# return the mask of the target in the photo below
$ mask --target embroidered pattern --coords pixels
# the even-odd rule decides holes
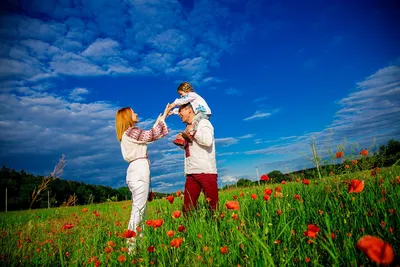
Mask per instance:
[[[159,139],[163,137],[168,134],[168,129],[165,124],[165,123],[161,122],[149,130],[143,130],[137,127],[132,127],[127,130],[126,133],[127,136],[137,141],[148,142],[152,142]]]

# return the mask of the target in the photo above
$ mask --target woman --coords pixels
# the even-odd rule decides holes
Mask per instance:
[[[136,231],[136,228],[145,216],[146,204],[148,198],[150,182],[150,168],[147,153],[147,144],[163,137],[167,135],[168,130],[165,119],[170,109],[168,104],[164,111],[163,115],[160,114],[155,124],[150,130],[143,130],[135,126],[138,121],[138,115],[129,107],[123,108],[117,111],[116,116],[116,123],[115,125],[117,138],[120,142],[123,159],[128,162],[129,166],[127,170],[126,181],[132,194],[132,209],[128,227],[131,231]]]

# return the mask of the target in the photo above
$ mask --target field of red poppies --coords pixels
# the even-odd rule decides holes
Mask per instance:
[[[94,266],[135,265],[178,266],[182,265],[199,266],[306,266],[353,266],[382,264],[399,265],[400,237],[400,217],[399,213],[400,193],[400,167],[393,167],[349,174],[335,175],[321,179],[297,179],[293,181],[248,188],[240,188],[220,192],[220,208],[212,217],[207,210],[207,200],[201,197],[199,209],[186,218],[180,212],[183,201],[180,192],[149,203],[146,221],[143,227],[133,232],[126,229],[130,213],[130,201],[105,203],[97,205],[36,210],[4,213],[0,214],[1,242],[0,261],[3,266]],[[136,238],[136,248],[131,254],[128,250],[130,238]]]

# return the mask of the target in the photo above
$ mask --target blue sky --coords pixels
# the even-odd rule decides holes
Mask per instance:
[[[369,148],[373,143],[384,144],[391,138],[400,139],[400,40],[396,25],[400,25],[400,7],[393,1],[244,1],[238,0],[202,1],[149,0],[115,1],[33,1],[3,1],[0,16],[0,163],[8,167],[43,175],[49,174],[63,153],[68,161],[62,178],[115,187],[124,186],[127,164],[123,161],[114,128],[115,111],[129,105],[139,114],[141,128],[149,128],[167,103],[177,98],[176,88],[181,81],[193,82],[195,90],[206,99],[213,112],[211,119],[215,129],[220,186],[245,178],[256,180],[255,167],[261,174],[276,170],[287,172],[310,167],[310,142],[314,138],[323,157],[329,144],[333,149],[346,138],[348,144],[356,144],[361,148]],[[173,137],[185,127],[176,115],[166,121],[172,132],[168,137],[149,145],[153,189],[162,192],[172,192],[183,188],[183,152],[172,144]]]

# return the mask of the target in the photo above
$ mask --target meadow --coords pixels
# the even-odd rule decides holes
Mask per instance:
[[[131,233],[126,229],[130,214],[131,201],[113,202],[93,205],[9,212],[0,214],[1,242],[0,261],[3,266],[115,266],[126,265],[149,266],[269,266],[373,266],[378,263],[396,266],[400,264],[400,217],[399,213],[400,193],[400,166],[330,176],[319,179],[296,178],[292,181],[277,184],[267,182],[259,186],[244,188],[235,188],[220,192],[219,210],[211,215],[207,208],[207,200],[201,195],[198,209],[185,218],[180,212],[183,202],[181,191],[162,199],[158,199],[148,203],[146,221],[143,228]],[[136,236],[136,251],[128,253],[127,237]]]

